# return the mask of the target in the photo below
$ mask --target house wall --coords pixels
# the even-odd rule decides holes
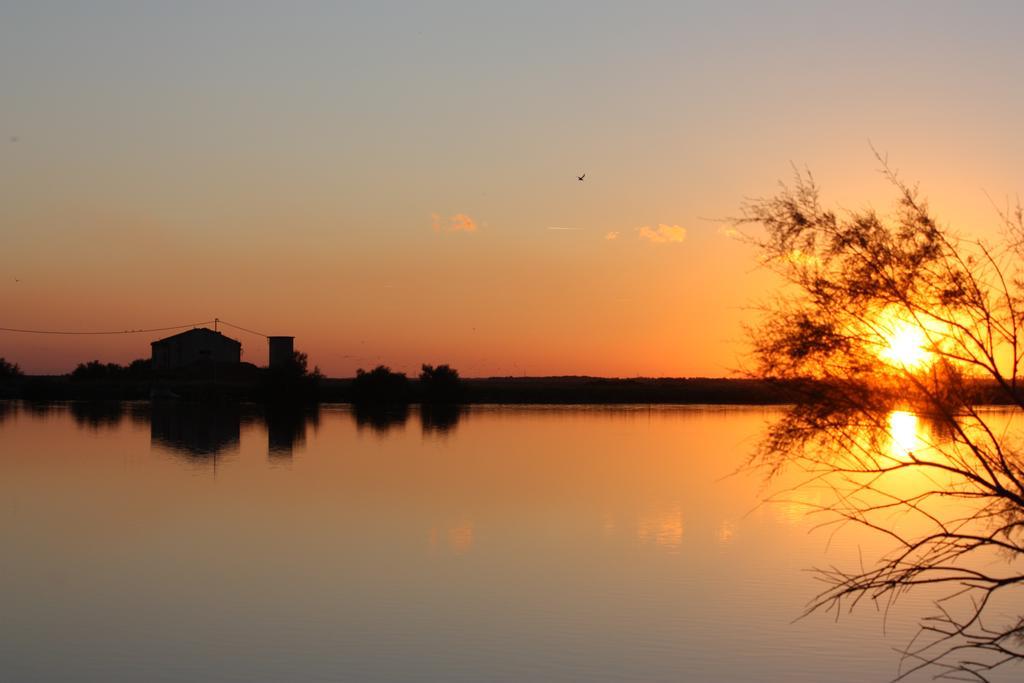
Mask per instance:
[[[154,369],[170,369],[184,367],[197,362],[240,363],[240,344],[220,334],[213,332],[198,332],[177,336],[152,344],[152,360]]]

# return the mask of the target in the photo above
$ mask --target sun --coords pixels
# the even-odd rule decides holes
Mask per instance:
[[[921,328],[902,321],[896,321],[891,327],[889,333],[884,336],[884,345],[879,354],[882,359],[894,365],[906,368],[918,368],[931,363],[932,355],[927,349],[928,339],[924,332]]]

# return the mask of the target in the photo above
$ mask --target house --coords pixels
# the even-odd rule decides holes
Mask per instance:
[[[181,368],[202,362],[231,363],[241,363],[241,343],[209,328],[194,328],[151,343],[153,369],[160,370]]]

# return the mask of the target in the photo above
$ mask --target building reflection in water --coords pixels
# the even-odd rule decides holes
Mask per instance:
[[[69,412],[79,428],[91,430],[115,428],[128,418],[135,424],[149,424],[152,445],[192,459],[204,460],[239,448],[243,426],[262,423],[266,430],[267,454],[271,459],[288,458],[305,447],[309,427],[318,428],[320,406],[259,405],[224,402],[194,402],[174,400],[157,400],[150,402],[85,401],[61,405],[47,404],[34,409],[42,415],[50,411]],[[353,405],[350,411],[358,431],[366,430],[383,437],[395,429],[402,430],[410,419],[411,407],[406,405],[373,408]],[[459,405],[418,406],[421,430],[424,435],[444,436],[452,432],[468,410]],[[30,406],[14,405],[8,407],[1,405],[0,419],[11,417],[20,409],[33,410]]]
[[[192,458],[204,458],[214,456],[229,448],[237,448],[240,438],[241,408],[238,404],[198,403],[171,401],[154,401],[151,405],[151,443]]]
[[[315,429],[319,424],[319,406],[314,406],[297,408],[289,406],[280,406],[268,405],[263,416],[267,432],[268,450],[268,456],[272,458],[287,458],[292,457],[296,448],[302,449],[306,444],[307,425],[312,424]]]
[[[0,422],[15,417],[20,411],[42,419],[53,413],[69,414],[79,428],[95,431],[117,428],[127,419],[138,425],[149,424],[152,445],[192,458],[204,459],[239,447],[242,426],[262,422],[266,429],[267,453],[270,458],[286,458],[305,447],[309,425],[316,429],[319,424],[319,406],[258,405],[223,402],[194,402],[174,400],[156,400],[151,402],[77,401],[66,403],[15,401],[0,401]],[[413,410],[407,405],[376,407],[351,405],[351,414],[359,431],[367,430],[382,437],[393,430],[404,430]],[[422,435],[445,436],[454,430],[467,413],[467,407],[449,404],[417,406]]]
[[[151,443],[190,458],[204,458],[217,456],[227,450],[236,450],[239,445],[242,426],[260,422],[266,427],[268,456],[272,458],[288,458],[305,445],[308,425],[312,424],[315,429],[319,422],[319,407],[267,406],[263,409],[252,405],[225,403],[197,403],[174,401],[154,401],[150,407]]]

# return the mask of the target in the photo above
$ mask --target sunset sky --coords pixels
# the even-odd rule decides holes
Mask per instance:
[[[82,331],[169,326],[220,318],[269,334],[289,335],[330,376],[381,363],[412,373],[423,363],[451,363],[465,375],[724,376],[743,365],[743,323],[776,283],[718,219],[736,215],[745,198],[771,193],[796,165],[810,167],[835,207],[886,207],[891,199],[870,144],[924,191],[940,218],[966,234],[995,235],[997,205],[1024,191],[1022,7],[1015,3],[852,3],[848,11],[822,3],[627,3],[607,8],[602,3],[6,2],[0,12],[0,327]],[[0,355],[34,373],[67,372],[84,359],[123,362],[149,354],[150,335],[56,337],[0,332]],[[240,332],[244,360],[266,363],[266,341]]]

